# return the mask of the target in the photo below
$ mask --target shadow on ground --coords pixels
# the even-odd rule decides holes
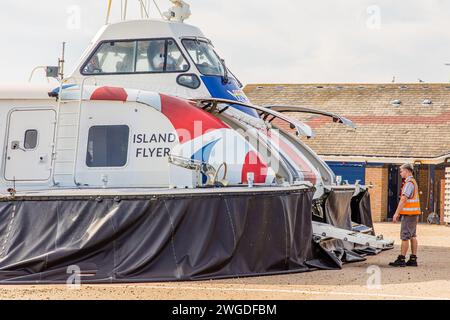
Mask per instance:
[[[450,247],[422,246],[418,255],[419,259],[419,267],[391,268],[388,264],[395,259],[399,253],[399,246],[395,246],[392,250],[386,251],[376,256],[368,256],[366,261],[355,263],[345,264],[341,270],[326,271],[320,270],[303,273],[284,275],[245,278],[214,281],[216,283],[238,284],[271,285],[297,285],[301,286],[308,285],[330,286],[349,285],[365,285],[369,277],[368,268],[371,266],[378,266],[381,271],[381,279],[383,284],[401,284],[445,280],[450,281]]]

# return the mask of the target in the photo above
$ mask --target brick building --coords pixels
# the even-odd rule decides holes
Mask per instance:
[[[307,123],[315,130],[316,138],[305,140],[308,145],[327,161],[333,170],[351,183],[359,180],[364,184],[373,186],[370,191],[373,217],[375,221],[386,221],[391,219],[397,205],[402,182],[398,173],[399,165],[407,162],[415,164],[416,176],[421,194],[422,216],[423,221],[433,212],[440,214],[443,209],[444,187],[444,171],[446,164],[450,162],[450,84],[297,84],[279,85],[255,84],[246,86],[245,91],[252,102],[259,105],[279,104],[284,105],[298,105],[320,109],[337,113],[351,119],[357,126],[356,131],[321,116],[296,113],[289,114]]]

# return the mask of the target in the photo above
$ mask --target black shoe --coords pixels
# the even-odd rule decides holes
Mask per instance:
[[[396,267],[406,267],[405,256],[399,255],[397,259],[393,262],[389,263],[389,266]]]
[[[406,262],[406,266],[410,266],[417,267],[418,265],[417,260],[417,256],[413,255],[411,255],[409,260]]]

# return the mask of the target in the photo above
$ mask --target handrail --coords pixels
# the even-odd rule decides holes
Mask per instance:
[[[264,107],[281,113],[290,112],[294,112],[314,114],[320,115],[332,118],[334,122],[341,123],[354,129],[358,127],[350,120],[335,113],[324,111],[317,109],[300,106],[280,105],[265,105]]]
[[[212,41],[209,39],[205,37],[199,36],[181,36],[180,39],[183,40],[188,40],[201,41],[209,43],[211,45],[212,45]]]
[[[291,129],[295,129],[297,135],[304,135],[308,138],[314,137],[314,133],[311,128],[307,125],[296,120],[291,119],[276,111],[272,110],[268,108],[234,100],[214,98],[199,98],[197,99],[190,99],[191,101],[196,103],[196,105],[206,111],[218,110],[218,105],[221,104],[237,105],[242,106],[253,109],[259,112],[259,116],[265,116],[266,120],[269,116],[273,117],[267,122],[271,123],[274,119],[279,119],[289,124]],[[228,106],[218,111],[223,112],[231,106]]]
[[[32,80],[35,72],[36,71],[40,69],[46,70],[47,66],[38,66],[34,68],[31,73],[28,81],[30,84]],[[49,77],[46,76],[47,83],[51,82],[49,81]]]

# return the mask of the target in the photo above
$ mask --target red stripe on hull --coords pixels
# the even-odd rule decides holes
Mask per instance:
[[[101,100],[116,101],[120,101],[124,102],[127,101],[128,95],[125,89],[116,87],[110,87],[104,86],[106,87],[101,87],[95,90],[91,96],[90,100]]]
[[[209,131],[225,128],[230,128],[219,119],[208,113],[194,106],[186,100],[161,94],[161,111],[171,122],[178,134],[180,143],[187,142],[200,136]]]

